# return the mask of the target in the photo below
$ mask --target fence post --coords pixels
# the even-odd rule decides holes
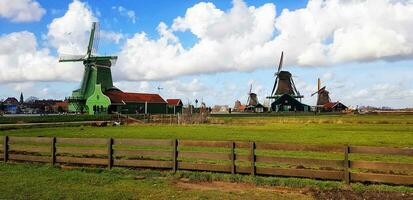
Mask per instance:
[[[349,164],[349,145],[345,145],[344,148],[344,162],[343,160],[344,167],[343,165],[344,169],[344,177],[343,177],[346,184],[349,184],[350,183],[350,179]]]
[[[3,154],[4,162],[6,162],[8,161],[8,144],[9,138],[8,136],[4,136],[3,149],[4,147],[3,151],[4,155]]]
[[[255,159],[255,142],[251,142],[250,145],[250,152],[251,168],[251,175],[255,176],[256,172]]]
[[[235,154],[235,143],[233,140],[231,143],[230,141],[231,153],[231,174],[235,174],[236,172]]]
[[[51,144],[51,161],[52,165],[55,165],[56,161],[56,137],[52,137]]]
[[[178,168],[177,163],[178,165],[177,161],[178,151],[177,152],[178,146],[178,144],[177,139],[173,139],[172,142],[173,146],[172,153],[172,169],[174,173],[177,171],[177,166]]]
[[[111,169],[113,164],[113,140],[114,139],[110,138],[108,140],[108,168]]]

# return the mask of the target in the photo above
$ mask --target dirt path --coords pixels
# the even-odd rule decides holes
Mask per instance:
[[[279,194],[276,196],[272,196],[276,199],[304,199],[308,200],[313,199],[309,193],[309,189],[300,189],[280,187],[260,187],[248,184],[242,183],[234,183],[214,181],[212,182],[200,182],[196,183],[179,181],[180,182],[176,182],[176,187],[180,188],[192,190],[209,191],[213,190],[218,191],[225,192],[242,194],[246,193],[251,194],[251,193],[260,194]]]
[[[253,192],[258,193],[277,193],[283,195],[292,196],[298,199],[305,199],[328,200],[385,200],[389,199],[394,200],[413,200],[413,193],[388,192],[380,191],[373,191],[357,192],[349,190],[318,190],[303,188],[272,187],[260,187],[249,184],[241,183],[217,182],[219,181],[207,182],[201,182],[195,183],[184,181],[176,182],[176,186],[180,188],[198,190],[204,191],[211,190],[215,190],[224,192],[247,193]]]

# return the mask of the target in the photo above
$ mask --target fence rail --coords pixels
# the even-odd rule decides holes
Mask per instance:
[[[371,182],[408,185],[413,185],[413,163],[397,163],[369,161],[359,159],[355,160],[350,159],[352,154],[383,154],[393,156],[413,157],[413,149],[407,148],[330,145],[286,144],[261,142],[227,141],[169,140],[129,139],[76,138],[34,137],[14,137],[4,136],[0,145],[0,159],[5,162],[14,161],[40,162],[44,163],[106,166],[111,169],[113,166],[122,167],[153,168],[177,170],[191,170],[258,175],[296,177],[331,180],[342,180],[347,183],[354,182]],[[318,159],[309,157],[301,158],[283,155],[279,152],[331,153],[342,155],[342,159]],[[278,152],[276,155],[267,152]]]

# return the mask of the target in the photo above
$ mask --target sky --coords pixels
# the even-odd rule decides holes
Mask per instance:
[[[185,103],[203,100],[208,106],[219,105],[233,105],[236,100],[246,103],[250,84],[262,104],[271,92],[274,82],[274,74],[280,58],[281,51],[285,51],[283,70],[291,71],[298,90],[305,96],[303,102],[314,106],[317,97],[311,95],[317,89],[317,78],[321,79],[322,86],[326,86],[332,100],[341,102],[352,107],[369,105],[399,108],[413,107],[413,0],[298,0],[294,1],[262,0],[216,0],[209,1],[187,0],[164,1],[160,0],[92,0],[88,1],[72,0],[51,1],[45,0],[0,0],[0,100],[12,96],[19,97],[21,91],[25,97],[34,96],[43,99],[63,99],[71,95],[71,91],[79,88],[83,72],[83,63],[57,63],[60,55],[85,55],[92,22],[99,21],[99,44],[96,55],[117,55],[118,59],[112,70],[115,86],[126,92],[137,92],[158,93],[165,98],[181,98]]]

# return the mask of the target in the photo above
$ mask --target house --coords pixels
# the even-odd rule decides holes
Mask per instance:
[[[4,100],[2,104],[3,104],[3,109],[5,113],[14,114],[18,113],[19,109],[20,102],[19,104],[18,100],[14,97],[10,97],[5,100]]]
[[[161,96],[157,94],[141,93],[131,93],[116,91],[109,91],[104,93],[109,99],[110,104],[108,108],[108,113],[119,112],[117,113],[132,114],[163,114],[167,112],[167,103]]]
[[[340,102],[329,102],[325,104],[324,104],[322,108],[324,110],[322,111],[333,112],[340,112],[344,111],[349,108]]]
[[[284,94],[274,99],[276,100],[272,103],[271,102],[271,107],[272,111],[278,112],[299,111],[306,112],[310,111],[310,106],[302,103],[292,96],[288,94]]]
[[[181,100],[182,99],[167,99],[167,113],[169,114],[173,114],[182,113],[183,104]]]
[[[63,113],[68,112],[68,102],[66,101],[57,101],[59,102],[54,102],[56,103],[52,105],[52,108],[55,113]]]

